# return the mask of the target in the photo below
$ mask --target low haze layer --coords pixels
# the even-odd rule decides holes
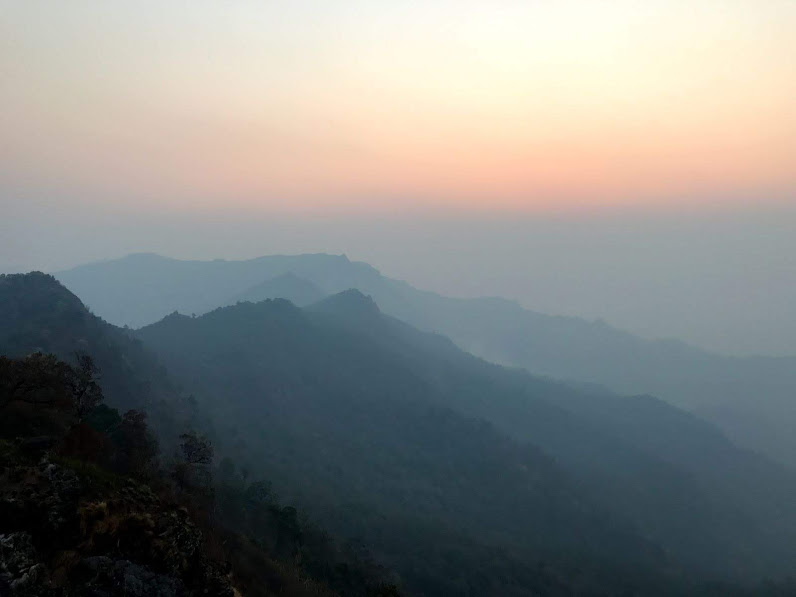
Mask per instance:
[[[501,295],[543,312],[599,318],[649,337],[676,337],[726,353],[796,354],[795,305],[796,169],[796,4],[780,1],[628,2],[347,2],[334,6],[310,0],[281,5],[257,2],[107,3],[91,0],[55,4],[34,0],[0,5],[0,209],[0,270],[56,269],[145,250],[182,258],[247,258],[270,253],[342,252],[420,287],[458,296]]]
[[[139,252],[154,252],[183,259],[250,258],[268,254],[318,252],[340,254],[372,264],[388,276],[407,280],[415,286],[454,296],[505,296],[541,312],[597,318],[647,337],[675,337],[712,350],[733,354],[796,355],[796,209],[743,209],[620,210],[550,216],[409,214],[400,216],[326,215],[278,216],[230,211],[155,214],[80,205],[62,213],[49,203],[19,206],[11,220],[0,220],[0,270],[59,270],[79,264]]]

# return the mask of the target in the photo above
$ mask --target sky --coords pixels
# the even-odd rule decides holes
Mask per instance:
[[[795,319],[796,185],[796,2],[785,0],[340,1],[87,1],[0,0],[0,210],[0,269],[52,269],[136,251],[154,250],[180,257],[238,257],[318,250],[349,254],[420,286],[458,295],[502,294],[541,311],[599,317],[649,336],[676,336],[725,352],[796,353]]]
[[[411,206],[541,208],[552,205],[675,200],[716,194],[781,195],[795,188],[796,4],[790,0],[593,0],[310,1],[272,2],[261,0],[156,2],[3,0],[0,4],[0,57],[4,177],[20,184],[72,189],[120,201],[166,202],[187,206],[222,202],[286,209],[350,206],[377,210]]]

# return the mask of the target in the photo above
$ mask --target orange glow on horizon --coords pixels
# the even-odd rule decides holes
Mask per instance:
[[[719,196],[796,197],[796,4],[777,1],[633,2],[622,0],[609,3],[564,0],[560,3],[429,2],[425,7],[402,7],[376,1],[343,3],[337,11],[307,0],[277,14],[266,5],[226,6],[200,3],[189,15],[157,10],[154,2],[133,14],[91,0],[81,0],[48,20],[33,20],[44,9],[34,0],[10,8],[0,18],[0,70],[3,74],[4,111],[0,116],[0,182],[43,184],[108,201],[143,201],[153,196],[174,206],[225,205],[285,210],[336,207],[391,210],[412,207],[543,209],[563,205],[609,205],[711,200]]]

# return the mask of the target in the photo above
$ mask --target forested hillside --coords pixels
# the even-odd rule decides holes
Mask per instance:
[[[246,303],[194,319],[176,314],[138,333],[147,346],[155,348],[179,380],[196,380],[197,398],[219,427],[220,436],[233,438],[240,451],[234,456],[256,470],[268,471],[278,492],[288,494],[341,534],[359,536],[399,571],[413,590],[449,595],[484,582],[483,590],[504,592],[517,582],[526,591],[544,578],[517,567],[521,561],[546,561],[570,583],[587,586],[599,571],[613,570],[619,578],[660,574],[666,568],[663,553],[639,537],[627,523],[613,519],[601,509],[538,448],[513,441],[482,420],[471,419],[430,398],[428,381],[391,352],[384,352],[362,338],[320,323],[285,300],[255,304]],[[349,295],[338,306],[359,310],[359,296]],[[502,580],[500,570],[518,569],[519,577]],[[476,554],[496,549],[494,555],[478,564]]]
[[[323,596],[398,597],[399,589],[387,579],[387,571],[348,548],[340,548],[325,532],[300,520],[295,508],[280,506],[267,484],[242,477],[228,458],[215,465],[212,443],[193,432],[181,434],[178,452],[172,457],[159,452],[157,439],[149,432],[146,412],[131,410],[123,414],[106,406],[91,357],[81,357],[78,367],[37,352],[22,359],[0,358],[0,526],[0,595],[12,597],[199,597],[267,596],[276,594],[295,597]]]
[[[556,317],[524,309],[516,303],[499,298],[456,299],[416,289],[409,284],[385,277],[367,264],[349,261],[345,256],[322,255],[271,256],[244,261],[182,261],[146,254],[79,267],[56,274],[59,280],[83,298],[99,315],[118,325],[140,326],[152,323],[173,311],[201,314],[219,306],[235,304],[238,300],[261,300],[267,298],[295,298],[295,288],[271,283],[274,278],[289,274],[329,295],[354,287],[373,297],[383,311],[420,329],[444,334],[465,350],[495,362],[524,368],[535,374],[604,385],[614,391],[629,394],[651,394],[702,416],[720,426],[736,443],[768,455],[792,467],[796,466],[796,416],[790,405],[796,392],[796,358],[733,358],[712,354],[676,341],[648,341],[605,324],[572,317]]]
[[[380,313],[373,300],[350,290],[303,311],[282,300],[220,309],[197,319],[175,315],[139,331],[139,336],[163,358],[175,375],[190,387],[226,396],[213,412],[266,458],[271,458],[285,487],[306,490],[318,479],[311,502],[331,499],[343,474],[362,481],[360,496],[350,491],[356,486],[344,481],[346,499],[373,500],[372,491],[404,501],[412,512],[426,507],[437,518],[449,517],[462,507],[460,497],[434,511],[435,502],[422,493],[423,481],[414,495],[395,495],[390,476],[420,473],[430,465],[408,467],[390,473],[386,464],[412,455],[419,429],[433,435],[436,428],[423,422],[405,423],[396,410],[418,412],[425,421],[436,408],[490,422],[490,433],[543,448],[577,483],[584,497],[646,537],[687,568],[709,574],[747,577],[788,572],[796,532],[790,504],[796,482],[786,470],[734,447],[720,432],[692,416],[648,397],[625,399],[601,393],[584,394],[564,385],[495,366],[463,353],[443,337],[421,333]],[[295,470],[279,460],[285,445],[303,461],[302,483],[298,483]],[[509,524],[524,537],[541,536],[523,529],[520,510],[508,509],[512,514],[491,524]],[[483,489],[492,503],[488,512],[499,514],[504,491],[494,492],[487,484]],[[465,491],[462,499],[476,499],[487,478]],[[470,512],[453,521],[463,529],[472,523]],[[433,482],[440,485],[447,477],[444,470],[432,472]],[[380,466],[370,462],[376,450],[384,451]],[[451,472],[457,486],[462,484],[461,473]],[[455,449],[473,458],[467,445]],[[395,487],[416,487],[406,480]],[[510,469],[498,478],[512,478]]]
[[[197,317],[174,314],[137,332],[117,328],[88,313],[79,300],[48,275],[0,277],[0,354],[22,356],[41,349],[74,360],[74,354],[92,354],[110,407],[144,409],[161,443],[164,469],[178,465],[184,448],[186,428],[197,429],[213,443],[215,458],[203,460],[211,473],[217,523],[241,533],[281,570],[267,587],[298,573],[347,596],[396,583],[411,595],[747,595],[747,589],[718,583],[783,579],[789,572],[793,544],[792,477],[778,466],[738,449],[711,425],[650,397],[623,398],[599,391],[586,391],[491,364],[462,352],[445,337],[421,332],[382,313],[374,301],[356,290],[340,293],[302,310],[284,299],[240,304]],[[281,503],[294,503],[343,540],[339,547]],[[748,589],[748,594],[777,594],[788,589],[783,583]],[[105,414],[93,423],[102,434],[113,416]],[[94,457],[92,466],[115,467]],[[235,557],[222,551],[219,562]],[[262,510],[248,510],[253,499]]]
[[[386,597],[399,594],[394,584],[395,575],[376,563],[361,545],[337,540],[294,508],[279,501],[267,480],[215,451],[203,434],[213,435],[213,422],[203,415],[192,397],[178,394],[158,360],[123,330],[109,325],[87,311],[78,298],[46,274],[0,276],[0,596],[81,597],[85,595],[186,597],[196,595],[232,597],[232,584],[246,595]]]

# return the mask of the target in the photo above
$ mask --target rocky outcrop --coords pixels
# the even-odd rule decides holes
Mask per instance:
[[[234,592],[227,578],[228,570],[223,563],[209,560],[204,553],[202,532],[191,519],[186,509],[162,499],[147,486],[127,478],[110,476],[92,468],[77,471],[45,459],[37,463],[15,464],[0,469],[0,597],[84,597],[233,597]]]
[[[97,597],[108,595],[122,595],[130,597],[181,597],[191,594],[186,589],[182,581],[178,578],[153,572],[149,567],[138,565],[128,560],[114,560],[105,556],[95,556],[83,559],[73,572],[75,583],[86,596]]]
[[[49,575],[45,565],[39,561],[33,543],[31,535],[25,532],[15,532],[17,533],[0,534],[0,595],[41,595],[46,592],[49,584]]]

